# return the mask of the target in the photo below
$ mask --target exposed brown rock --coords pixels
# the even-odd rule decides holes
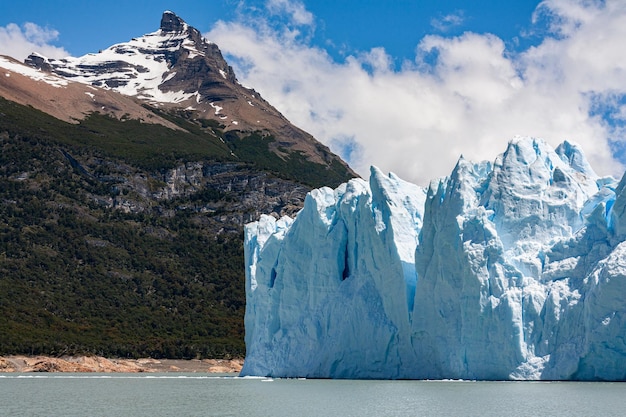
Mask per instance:
[[[226,360],[222,359],[186,360],[163,359],[159,360],[147,358],[141,359],[111,359],[95,356],[66,356],[58,358],[39,356],[32,357],[24,356],[9,356],[0,358],[0,373],[6,373],[21,372],[25,373],[36,372],[61,372],[84,373],[94,372],[103,373],[177,372],[194,373],[239,373],[243,365],[243,359]]]

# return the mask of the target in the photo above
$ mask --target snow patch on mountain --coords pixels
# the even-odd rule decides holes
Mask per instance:
[[[69,81],[65,79],[46,72],[29,67],[3,56],[0,56],[0,67],[5,69],[28,77],[36,81],[41,81],[58,88],[64,87],[68,85]],[[5,77],[10,77],[10,73],[5,73]]]
[[[173,92],[162,92],[158,86],[176,76],[175,72],[170,73],[167,58],[167,52],[176,52],[181,44],[191,54],[200,54],[189,42],[185,34],[165,32],[161,29],[156,32],[137,38],[125,43],[114,45],[96,54],[88,54],[81,57],[69,57],[57,60],[46,60],[48,64],[55,67],[57,73],[74,81],[105,88],[112,88],[123,94],[157,102],[177,103],[189,99],[197,93]]]
[[[426,190],[372,167],[369,183],[357,178],[333,190],[326,188],[311,191],[296,219],[264,217],[245,227],[245,248],[247,309],[245,318],[247,355],[242,374],[287,377],[363,378],[548,379],[626,380],[626,303],[622,300],[626,289],[626,179],[598,178],[579,147],[566,141],[554,150],[540,139],[516,137],[494,162],[474,163],[461,158],[450,176],[432,182]]]
[[[30,55],[26,62],[31,65],[50,70],[62,77],[78,82],[108,89],[113,89],[122,94],[155,103],[168,103],[177,104],[197,96],[198,103],[200,99],[198,91],[173,91],[162,86],[176,77],[177,73],[172,67],[181,58],[190,61],[197,57],[207,57],[205,49],[212,44],[200,36],[199,32],[190,26],[172,12],[166,11],[163,15],[160,30],[110,47],[97,53],[92,53],[79,57],[68,57],[61,59],[49,59],[37,54]],[[222,77],[227,78],[227,73],[221,68]]]

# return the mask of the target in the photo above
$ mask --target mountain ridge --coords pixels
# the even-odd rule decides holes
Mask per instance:
[[[276,136],[277,144],[271,145],[272,151],[284,157],[293,152],[302,152],[313,162],[328,165],[338,159],[330,150],[307,133],[293,125],[277,110],[252,89],[245,88],[238,82],[232,69],[224,59],[217,45],[204,39],[199,32],[171,11],[165,11],[162,17],[159,30],[134,39],[128,42],[114,45],[102,51],[75,58],[49,59],[37,54],[31,54],[24,62],[31,66],[85,84],[113,90],[162,109],[183,109],[191,113],[195,119],[210,119],[222,125],[225,131],[266,132]],[[341,161],[350,172],[350,168]]]

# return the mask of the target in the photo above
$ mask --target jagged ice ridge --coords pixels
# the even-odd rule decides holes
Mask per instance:
[[[265,216],[245,227],[246,300],[245,335],[247,355],[242,374],[282,377],[464,379],[626,380],[626,175],[619,183],[611,177],[597,177],[578,146],[566,141],[555,149],[538,139],[517,137],[494,162],[473,163],[461,158],[449,177],[432,182],[426,190],[372,167],[370,180],[354,179],[334,190],[323,188],[312,191],[295,219]]]

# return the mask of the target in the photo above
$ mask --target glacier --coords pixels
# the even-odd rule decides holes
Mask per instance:
[[[264,216],[245,227],[246,357],[241,375],[323,378],[532,380],[626,380],[626,175],[620,180],[596,175],[578,146],[566,141],[554,149],[541,139],[516,136],[493,162],[474,163],[461,157],[450,176],[432,181],[426,189],[372,167],[369,182],[357,177],[333,190],[325,187],[310,192],[296,218]]]

